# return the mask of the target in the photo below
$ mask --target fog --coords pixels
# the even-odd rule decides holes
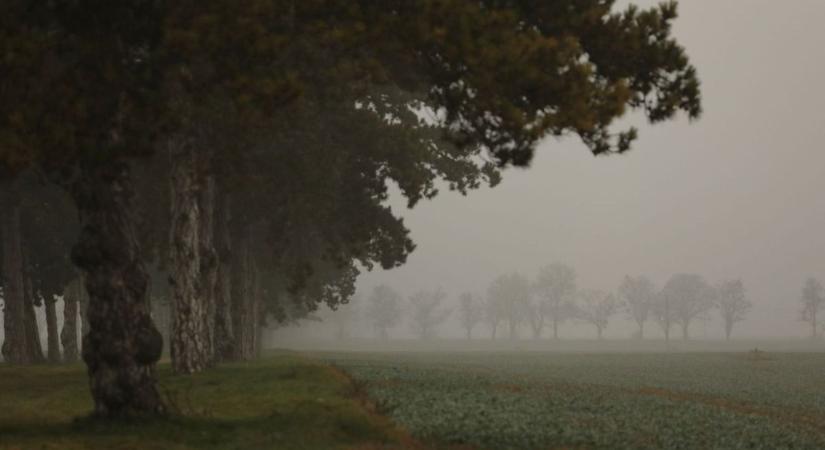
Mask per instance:
[[[699,272],[711,283],[728,278],[741,278],[753,307],[746,320],[736,325],[737,338],[803,337],[810,333],[800,319],[799,297],[806,277],[825,276],[825,164],[823,115],[825,67],[821,48],[825,38],[825,3],[814,0],[786,2],[745,0],[720,2],[680,1],[680,16],[673,29],[700,72],[705,114],[693,124],[684,119],[651,127],[638,120],[641,135],[630,154],[594,158],[577,139],[547,140],[541,145],[529,170],[508,169],[500,186],[473,191],[466,197],[447,191],[407,212],[403,199],[396,195],[392,207],[403,214],[418,247],[404,266],[388,271],[376,270],[362,275],[357,286],[363,298],[378,284],[388,284],[407,296],[420,289],[443,288],[449,295],[445,303],[453,305],[461,291],[484,293],[496,275],[517,271],[533,279],[539,267],[552,262],[563,262],[577,269],[579,287],[615,291],[624,276],[645,274],[661,287],[674,272]],[[711,322],[691,325],[693,336],[715,338],[724,336],[716,311]],[[608,338],[626,338],[634,327],[621,313],[613,318],[604,335]],[[567,336],[593,336],[592,328],[570,322],[562,328]],[[461,332],[452,321],[439,334],[457,337]],[[407,335],[410,329],[405,323],[397,327],[398,336]],[[279,331],[276,337],[294,336],[295,328]],[[659,329],[651,323],[650,336],[661,336]],[[657,1],[633,2],[647,7]]]

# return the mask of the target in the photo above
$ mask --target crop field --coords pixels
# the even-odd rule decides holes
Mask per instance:
[[[808,449],[825,448],[825,353],[762,353],[574,354],[525,352],[521,353],[325,353],[319,357],[347,373],[381,413],[386,414],[420,440],[436,447],[465,447],[490,449],[662,449]]]

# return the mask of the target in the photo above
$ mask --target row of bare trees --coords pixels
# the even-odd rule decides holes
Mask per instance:
[[[734,325],[744,319],[751,306],[745,295],[745,289],[741,280],[723,280],[714,287],[698,274],[674,274],[660,290],[645,276],[626,276],[615,293],[577,288],[575,268],[555,262],[540,269],[535,281],[531,281],[517,273],[499,276],[489,287],[483,309],[483,318],[495,338],[499,323],[506,323],[511,338],[515,337],[518,325],[528,324],[534,338],[540,338],[544,329],[550,325],[555,339],[559,338],[559,325],[568,320],[578,320],[593,326],[600,340],[612,316],[623,312],[639,326],[635,337],[643,338],[646,323],[652,321],[659,325],[668,341],[673,327],[681,327],[683,340],[689,339],[689,327],[696,319],[707,316],[713,309],[717,310],[724,324],[726,338],[730,339]]]
[[[411,332],[421,339],[436,337],[438,328],[452,315],[468,339],[472,339],[474,331],[481,325],[489,331],[491,339],[496,339],[502,328],[509,339],[517,339],[520,330],[526,328],[534,339],[540,339],[550,329],[554,339],[560,338],[560,326],[569,320],[587,324],[594,327],[597,339],[601,339],[611,319],[621,313],[637,325],[636,338],[644,338],[646,325],[652,321],[661,329],[666,340],[670,340],[673,328],[681,329],[681,337],[688,341],[690,326],[698,320],[709,320],[714,310],[723,323],[726,339],[730,339],[736,323],[743,321],[752,307],[741,279],[724,280],[712,286],[701,275],[685,273],[675,274],[660,289],[646,276],[626,276],[614,292],[578,288],[576,269],[561,263],[554,263],[541,268],[533,281],[518,273],[504,274],[492,281],[484,296],[470,292],[460,294],[453,309],[445,306],[447,295],[443,290],[419,291],[406,299],[389,286],[381,285],[374,289],[363,307],[363,316],[378,338],[387,338],[391,330],[401,325],[406,316]],[[354,305],[346,305],[332,316],[342,338],[347,324],[355,319]],[[810,309],[810,314],[816,315],[817,309]]]

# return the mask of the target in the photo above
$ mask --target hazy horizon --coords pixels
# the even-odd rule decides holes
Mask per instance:
[[[547,140],[538,149],[531,168],[506,170],[501,186],[471,192],[467,197],[444,191],[435,200],[421,203],[409,212],[397,197],[392,206],[404,216],[418,247],[402,268],[362,274],[358,286],[362,293],[383,282],[408,295],[418,289],[445,288],[452,302],[463,290],[484,293],[490,281],[499,274],[518,271],[532,278],[540,266],[559,260],[577,268],[580,286],[614,291],[625,275],[647,274],[660,287],[673,272],[697,272],[713,283],[725,278],[742,278],[754,307],[746,321],[736,326],[735,337],[805,336],[810,331],[799,319],[799,295],[807,276],[825,277],[825,197],[821,193],[825,155],[819,148],[825,137],[820,105],[825,104],[825,91],[814,84],[825,77],[825,62],[817,57],[825,32],[818,24],[825,20],[825,3],[815,1],[775,2],[762,0],[717,2],[713,10],[694,0],[680,2],[680,14],[673,31],[696,65],[702,80],[704,115],[694,124],[682,119],[652,127],[640,124],[640,137],[629,154],[594,158],[577,139]],[[608,326],[606,337],[625,337],[630,325]],[[713,331],[721,336],[721,326],[716,318]],[[645,8],[659,2],[633,2]]]

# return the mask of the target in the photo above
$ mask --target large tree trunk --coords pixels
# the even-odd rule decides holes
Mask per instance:
[[[72,191],[80,215],[81,229],[80,237],[72,252],[72,260],[83,272],[88,299],[88,326],[84,337],[82,355],[88,369],[95,416],[116,417],[161,413],[164,407],[156,386],[155,364],[161,356],[162,338],[152,321],[145,295],[148,279],[141,255],[133,215],[133,189],[127,165],[121,161],[85,167]]]
[[[4,323],[5,337],[2,347],[2,353],[5,361],[14,364],[24,364],[30,362],[26,342],[25,322],[26,312],[24,290],[21,234],[20,225],[20,208],[15,193],[11,192],[5,208],[0,217],[0,221],[3,243],[2,249],[3,253],[3,274],[4,306]]]
[[[49,363],[57,364],[61,362],[60,345],[58,333],[56,308],[55,306],[56,300],[52,298],[50,299],[44,299],[45,307],[47,330],[47,355]]]
[[[231,260],[232,262],[229,222],[230,213],[229,208],[229,198],[227,194],[221,192],[217,199],[214,243],[217,250],[217,261],[215,279],[214,338],[215,346],[214,353],[217,362],[233,359],[234,352],[233,348],[234,336],[233,330]]]
[[[171,350],[172,368],[177,373],[195,373],[207,368],[209,358],[206,327],[207,319],[207,308],[202,297],[200,224],[202,217],[199,205],[200,188],[197,172],[197,161],[196,154],[191,143],[184,140],[170,142],[171,178],[170,186],[171,204],[170,259],[170,273],[169,277],[172,296],[173,323],[172,327]]]
[[[80,280],[75,280],[64,290],[64,296],[63,327],[61,331],[60,337],[63,348],[63,360],[67,363],[73,363],[77,361],[78,357],[78,344],[77,340],[78,328],[79,296],[76,291],[83,288]]]

